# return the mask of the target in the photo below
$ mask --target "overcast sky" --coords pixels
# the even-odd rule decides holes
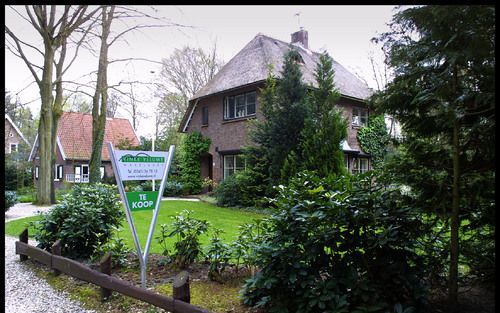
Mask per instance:
[[[159,61],[170,56],[175,48],[181,48],[186,45],[203,48],[206,52],[216,41],[219,58],[227,62],[260,32],[268,36],[285,41],[290,41],[290,35],[301,27],[308,31],[310,49],[318,52],[325,50],[337,61],[352,71],[356,71],[368,80],[370,87],[376,87],[370,81],[371,70],[368,58],[369,51],[380,49],[370,42],[371,38],[388,30],[388,25],[394,12],[394,6],[212,6],[154,6],[160,16],[169,18],[173,22],[190,27],[177,27],[146,29],[139,32],[129,34],[126,38],[127,42],[121,42],[111,46],[109,53],[111,59],[136,57]],[[24,103],[28,103],[34,112],[38,113],[40,109],[38,89],[35,84],[28,85],[34,80],[23,61],[5,49],[5,87],[20,99]],[[122,80],[133,79],[149,82],[155,80],[161,65],[145,62],[115,63],[109,67],[109,80],[111,84]],[[33,29],[18,15],[9,8],[6,8],[5,22],[8,27],[21,38],[42,48],[41,41]],[[97,60],[84,52],[80,52],[78,59],[63,80],[80,79],[84,75],[97,68]],[[159,100],[152,97],[146,89],[139,92],[144,102],[142,110],[146,117],[139,121],[138,134],[150,137],[152,131],[151,114],[150,105],[154,106]],[[24,8],[16,7],[21,12],[25,13]],[[122,111],[121,117],[129,117]]]

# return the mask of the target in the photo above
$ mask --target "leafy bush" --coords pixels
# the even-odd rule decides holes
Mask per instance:
[[[214,227],[212,238],[207,250],[206,257],[210,264],[208,272],[208,279],[215,281],[219,281],[221,275],[228,263],[231,258],[231,251],[230,246],[224,243],[220,237],[220,234],[223,233],[223,230]]]
[[[233,250],[233,256],[236,260],[236,268],[238,272],[239,264],[244,264],[248,267],[254,266],[256,263],[256,250],[258,246],[262,243],[264,237],[263,235],[266,230],[267,225],[266,220],[256,220],[252,223],[247,223],[239,226],[239,233],[236,239],[232,242],[231,247],[232,252]]]
[[[164,193],[163,191],[163,196],[179,196],[183,194],[183,192],[184,188],[182,183],[175,181],[166,181],[165,184]]]
[[[5,191],[5,212],[6,212],[13,206],[17,203],[18,203],[18,199],[17,195],[15,191]]]
[[[252,178],[247,171],[240,171],[228,177],[221,182],[214,191],[214,195],[217,200],[217,205],[224,207],[249,207],[260,206],[256,198],[255,200],[255,188],[257,188],[256,183]]]
[[[276,209],[269,219],[269,225],[262,242],[257,248],[256,263],[262,270],[244,283],[242,297],[245,304],[265,308],[270,312],[386,312],[401,309],[419,308],[423,298],[424,286],[422,277],[425,275],[421,257],[414,251],[421,229],[418,211],[405,204],[405,197],[396,190],[386,190],[372,186],[372,174],[330,180],[320,179],[310,173],[305,172],[292,179],[288,187],[278,186],[278,197],[270,201]]]
[[[187,134],[180,150],[179,162],[180,170],[180,178],[184,188],[184,192],[188,194],[196,194],[201,192],[202,186],[200,162],[200,157],[205,153],[207,153],[211,142],[210,138],[203,137],[200,132],[194,132]]]
[[[176,237],[176,241],[174,244],[174,253],[173,258],[176,265],[181,268],[185,268],[194,262],[202,252],[201,245],[199,241],[199,236],[207,232],[209,226],[209,222],[205,220],[200,220],[192,217],[191,214],[194,212],[187,210],[183,210],[180,214],[173,217],[174,221],[171,226],[172,230],[168,236],[169,237]]]
[[[62,251],[63,255],[74,258],[88,258],[93,254],[98,243],[104,244],[108,242],[112,234],[113,229],[119,227],[124,216],[121,203],[115,187],[99,183],[97,184],[78,184],[74,186],[70,193],[66,194],[63,198],[62,202],[56,205],[49,211],[45,214],[42,214],[40,220],[36,222],[34,226],[38,231],[35,235],[35,239],[39,242],[38,247],[49,250],[54,242],[59,239],[62,241]]]
[[[120,267],[125,265],[127,261],[127,256],[132,250],[127,247],[123,239],[118,236],[112,238],[105,243],[101,243],[100,238],[103,235],[99,234],[97,243],[94,247],[94,252],[91,258],[91,262],[99,262],[106,253],[111,252],[111,257],[112,267]],[[117,235],[118,231],[116,228],[115,232]]]

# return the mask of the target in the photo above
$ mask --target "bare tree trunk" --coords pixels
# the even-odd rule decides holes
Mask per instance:
[[[52,165],[52,157],[53,153],[52,138],[53,117],[52,106],[53,99],[52,92],[52,80],[53,68],[52,63],[54,58],[55,50],[53,46],[49,43],[45,43],[45,54],[42,78],[39,84],[41,99],[41,108],[38,134],[39,142],[40,165],[39,172],[37,194],[37,204],[43,205],[52,203],[51,198],[51,193],[53,188]]]
[[[108,52],[108,40],[115,7],[111,5],[109,13],[107,11],[107,7],[103,7],[102,12],[102,29],[101,44],[97,77],[96,89],[93,100],[92,117],[93,128],[92,129],[92,150],[89,168],[89,181],[92,183],[100,182],[101,150],[102,152],[106,123],[107,103],[108,99],[107,90],[108,89],[107,82]]]
[[[450,243],[450,254],[449,279],[449,312],[457,312],[458,306],[458,270],[459,248],[459,228],[460,224],[459,209],[460,202],[459,185],[460,168],[459,161],[459,138],[458,140],[459,132],[459,122],[455,120],[453,134],[453,173],[452,196],[452,209],[450,230],[451,234]]]

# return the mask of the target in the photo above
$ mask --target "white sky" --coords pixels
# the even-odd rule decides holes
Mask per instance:
[[[376,86],[370,82],[371,70],[367,55],[372,49],[377,54],[379,49],[370,42],[371,38],[388,30],[387,24],[395,12],[393,6],[277,6],[232,6],[214,5],[208,6],[192,5],[190,6],[154,6],[160,16],[169,18],[172,22],[193,27],[179,29],[173,28],[149,28],[126,36],[127,43],[120,42],[111,46],[109,53],[109,59],[128,58],[132,57],[149,59],[160,62],[162,58],[168,58],[175,48],[181,48],[186,45],[203,48],[206,52],[216,41],[219,58],[227,62],[253,38],[260,32],[271,37],[289,42],[291,33],[299,30],[299,23],[308,32],[310,49],[318,52],[326,49],[333,58],[353,72],[357,72],[368,80],[371,88]],[[5,88],[14,94],[18,93],[21,102],[28,103],[34,112],[38,113],[40,109],[39,95],[37,85],[33,84],[26,88],[34,80],[23,61],[5,49]],[[156,81],[161,65],[138,61],[133,63],[118,62],[110,66],[108,75],[110,84],[123,80],[140,80],[146,82]],[[8,27],[21,38],[42,48],[40,39],[35,32],[26,22],[9,8],[6,8],[5,22]],[[150,137],[153,131],[152,112],[158,100],[153,97],[148,89],[139,89],[139,95],[143,101],[142,113],[146,116],[140,120],[137,134]],[[83,75],[97,69],[97,59],[84,52],[80,52],[79,57],[63,80],[78,80]],[[120,117],[130,117],[124,112],[120,112]],[[25,13],[24,7],[15,7],[21,12]],[[294,16],[299,11],[301,17]],[[122,27],[117,23],[114,27]],[[141,9],[150,9],[145,6]]]

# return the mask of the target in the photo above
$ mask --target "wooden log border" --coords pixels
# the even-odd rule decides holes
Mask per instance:
[[[52,271],[57,271],[79,279],[99,286],[102,288],[118,292],[122,294],[151,304],[157,307],[164,309],[173,313],[211,313],[210,311],[170,297],[158,294],[152,291],[135,286],[128,282],[97,271],[68,258],[52,254],[42,249],[32,246],[25,242],[20,241],[16,241],[15,246],[15,252],[21,256],[21,260],[25,260],[29,257],[50,267]],[[27,235],[27,229],[25,234],[23,230],[23,235]]]

